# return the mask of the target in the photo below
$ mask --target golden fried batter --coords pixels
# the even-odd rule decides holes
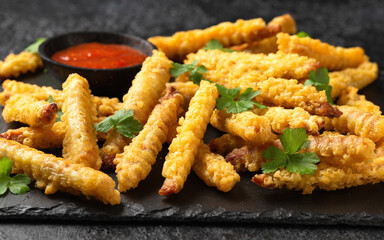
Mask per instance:
[[[250,143],[247,142],[241,138],[230,134],[225,134],[220,137],[213,139],[209,144],[210,150],[214,153],[216,153],[224,156],[231,152],[233,150],[237,148],[240,148]]]
[[[35,187],[45,189],[45,194],[52,194],[58,191],[62,191],[77,195],[81,193],[88,198],[94,198],[101,201],[105,204],[115,205],[120,203],[120,193],[115,188],[115,182],[106,174],[96,170],[58,158],[50,154],[46,154],[35,149],[20,144],[16,142],[0,138],[0,157],[7,157],[12,160],[12,173],[22,173],[26,174],[36,181]]]
[[[169,152],[166,157],[164,162],[162,174],[166,179],[159,192],[160,195],[168,195],[177,193],[182,189],[193,164],[210,118],[216,103],[216,99],[219,95],[215,84],[205,81],[201,81],[200,87],[192,99],[184,120],[178,130],[177,138],[174,138],[169,148]]]
[[[263,151],[266,149],[264,146],[253,146],[247,145],[240,148],[237,148],[225,156],[225,160],[233,165],[236,171],[241,172],[248,171],[253,172],[258,171],[265,162],[268,162],[262,156]]]
[[[238,45],[242,43],[251,42],[275,35],[281,30],[281,25],[266,26],[265,22],[260,18],[256,19],[246,20],[239,19],[235,23],[225,22],[219,24],[202,30],[200,29],[178,32],[172,36],[168,37],[157,36],[149,38],[148,41],[155,45],[158,49],[162,51],[171,59],[177,61],[183,60],[186,55],[190,53],[195,52],[206,45],[211,39],[216,39],[226,47],[229,47],[233,45]]]
[[[208,145],[202,143],[199,147],[197,156],[193,165],[193,170],[199,178],[205,182],[209,186],[214,186],[219,190],[224,192],[228,192],[234,187],[236,183],[240,181],[240,176],[236,172],[231,164],[226,162],[224,158],[220,155],[210,152]]]
[[[132,141],[130,145],[125,147],[123,153],[116,155],[114,162],[116,165],[116,172],[119,183],[118,187],[120,192],[126,191],[132,188],[136,188],[141,180],[145,179],[151,170],[151,166],[155,163],[157,155],[161,149],[168,135],[170,126],[171,126],[177,123],[178,110],[183,102],[183,96],[170,86],[167,93],[158,105],[157,104],[148,119],[142,130]]]
[[[345,105],[360,108],[358,109],[364,110],[371,113],[375,113],[377,115],[381,115],[382,113],[379,106],[375,105],[373,102],[366,100],[366,96],[357,94],[358,90],[357,88],[353,87],[349,87],[342,91],[337,103],[340,105]]]
[[[3,118],[7,122],[18,121],[29,125],[32,127],[44,127],[48,128],[52,126],[56,119],[56,112],[58,108],[55,103],[49,103],[45,101],[39,101],[34,98],[27,95],[14,95],[7,101],[2,113]]]
[[[333,71],[356,67],[362,63],[365,59],[364,50],[360,47],[347,48],[337,47],[324,43],[317,39],[313,39],[309,37],[305,37],[301,38],[295,35],[290,35],[286,33],[280,33],[277,35],[278,41],[277,39],[278,48],[280,52],[291,53],[296,53],[302,56],[306,56],[315,59],[321,63],[321,67],[326,67],[329,71]]]
[[[63,84],[63,91],[66,97],[62,107],[63,113],[62,120],[65,124],[66,130],[65,136],[63,142],[63,155],[64,159],[90,167],[98,170],[101,166],[102,161],[99,155],[99,149],[97,143],[96,133],[94,127],[95,122],[93,120],[96,116],[97,113],[95,105],[92,101],[89,88],[88,81],[77,74],[71,74]]]
[[[0,61],[0,77],[8,78],[11,77],[17,77],[21,74],[27,73],[28,72],[32,72],[36,71],[36,69],[43,66],[43,62],[38,53],[35,53],[24,51],[16,55],[12,53],[7,56],[4,61]]]

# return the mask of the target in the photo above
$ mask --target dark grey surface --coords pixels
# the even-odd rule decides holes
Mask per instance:
[[[205,186],[193,175],[189,178],[185,188],[178,196],[165,200],[152,194],[142,193],[141,188],[157,190],[161,184],[160,175],[161,166],[157,164],[152,175],[136,190],[123,196],[123,204],[117,208],[105,207],[103,205],[63,194],[44,196],[40,190],[34,189],[30,193],[20,196],[8,195],[0,200],[0,217],[4,222],[11,218],[26,219],[22,222],[4,225],[1,229],[5,234],[5,239],[15,236],[27,238],[28,236],[55,236],[70,239],[78,234],[79,238],[85,238],[86,233],[96,237],[113,235],[121,238],[128,229],[132,238],[156,237],[160,238],[170,235],[174,238],[201,238],[205,236],[219,239],[260,237],[265,238],[286,237],[323,239],[327,237],[372,238],[380,236],[382,231],[376,228],[336,226],[330,227],[318,227],[318,224],[384,225],[382,203],[384,199],[383,190],[384,185],[365,186],[336,192],[316,192],[310,196],[303,196],[297,192],[267,190],[258,188],[249,182],[250,176],[244,176],[242,181],[231,193],[223,194]],[[384,37],[384,1],[378,1],[196,1],[93,1],[78,0],[74,1],[48,1],[36,0],[2,1],[0,3],[0,59],[12,51],[18,52],[39,37],[48,37],[69,31],[90,30],[100,30],[133,34],[143,37],[160,34],[170,34],[175,31],[196,28],[203,28],[223,21],[244,18],[262,17],[268,20],[275,16],[285,13],[291,13],[297,21],[299,30],[303,30],[315,37],[331,43],[346,46],[358,45],[364,47],[368,55],[382,67],[384,66],[384,51],[382,41]],[[121,220],[127,227],[107,221],[106,225],[93,221],[94,226],[77,223],[70,225],[62,224],[50,225],[45,222],[35,225],[29,224],[43,217],[53,219],[76,219],[84,224],[90,221],[113,220]],[[367,90],[368,98],[376,102],[383,102],[382,90],[383,72],[381,71],[380,80]],[[196,224],[202,221],[215,222],[254,222],[253,226],[245,227],[219,224],[202,226]],[[274,226],[273,222],[285,223],[316,224],[313,226]],[[186,225],[158,227],[162,224],[168,224],[183,219]],[[148,220],[156,221],[154,225],[133,225]],[[157,203],[151,207],[142,209],[152,203]],[[247,192],[248,187],[254,187],[251,192]],[[25,232],[18,229],[25,226]],[[269,222],[269,226],[259,224]],[[191,226],[190,221],[197,222]],[[256,194],[262,194],[262,199]],[[248,201],[254,202],[249,206]]]

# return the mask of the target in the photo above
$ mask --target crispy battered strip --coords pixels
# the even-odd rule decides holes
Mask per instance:
[[[177,117],[180,106],[183,102],[183,96],[170,86],[166,95],[154,109],[149,117],[147,122],[140,133],[133,139],[130,145],[125,147],[123,153],[116,155],[114,162],[116,165],[116,172],[119,183],[118,187],[120,192],[126,191],[132,188],[136,188],[141,180],[145,179],[151,170],[151,166],[155,163],[157,155],[161,149],[168,135],[170,126],[171,126],[177,123]]]
[[[65,98],[63,91],[44,86],[42,87],[32,84],[25,83],[12,80],[5,80],[3,83],[3,89],[4,91],[0,93],[0,105],[6,105],[6,103],[11,96],[18,94],[27,94],[31,97],[35,98],[38,100],[42,100],[46,101],[51,95],[60,110]],[[98,114],[98,118],[105,117],[111,115],[120,108],[121,104],[117,98],[112,98],[92,96],[92,98],[95,103],[97,107]]]
[[[134,116],[140,123],[145,124],[151,112],[159,100],[166,87],[166,84],[170,78],[169,69],[172,67],[171,62],[161,51],[154,50],[151,57],[147,57],[143,64],[141,71],[136,75],[128,92],[124,95],[121,109],[132,109],[134,112]],[[101,156],[104,163],[110,163],[115,157],[115,155],[122,152],[124,147],[130,142],[130,139],[124,137],[117,133],[109,135],[101,150]]]
[[[329,191],[338,189],[342,189],[367,184],[374,184],[383,180],[384,172],[384,157],[374,159],[371,163],[365,163],[361,166],[351,168],[347,167],[340,168],[331,166],[326,163],[321,163],[317,165],[318,168],[313,175],[294,173],[289,172],[285,169],[280,169],[273,173],[265,174],[257,174],[251,179],[254,183],[262,187],[271,188],[284,188],[296,190],[302,190],[302,194],[311,194],[315,188],[321,189]],[[358,171],[355,169],[361,169]]]
[[[281,25],[266,26],[265,22],[260,18],[247,20],[238,19],[235,23],[225,22],[219,24],[202,30],[198,29],[194,30],[177,32],[173,36],[167,37],[157,36],[149,38],[148,40],[167,55],[171,59],[177,61],[183,60],[186,55],[190,53],[195,52],[206,45],[211,39],[216,39],[222,43],[226,47],[243,43],[256,41],[265,38],[276,35],[281,29]]]
[[[88,198],[94,198],[101,201],[105,204],[115,205],[120,203],[120,193],[115,188],[115,182],[106,174],[96,170],[58,158],[50,154],[46,154],[35,149],[20,144],[16,142],[0,138],[0,157],[7,157],[12,160],[12,173],[24,173],[36,181],[35,186],[45,190],[45,194],[52,194],[58,191],[68,192],[75,195],[83,194]]]
[[[52,126],[56,119],[56,112],[58,108],[55,103],[49,103],[45,101],[39,101],[34,98],[27,95],[13,95],[7,102],[3,110],[2,115],[6,122],[18,121],[29,125],[32,127],[44,127],[48,128]]]
[[[267,117],[269,120],[273,131],[281,134],[285,128],[305,128],[308,133],[314,135],[318,135],[324,124],[324,119],[318,116],[311,115],[302,108],[298,107],[291,109],[285,109],[281,107],[270,107],[267,111],[263,116]]]
[[[224,192],[228,192],[234,187],[236,183],[240,181],[240,176],[236,172],[231,164],[226,162],[224,158],[220,155],[210,152],[208,145],[202,143],[199,147],[197,156],[195,162],[192,167],[197,176],[206,183],[206,185],[215,187],[219,190]]]
[[[297,32],[296,23],[293,17],[289,14],[283,14],[285,15],[278,16],[272,19],[268,24],[268,26],[276,25],[280,25],[281,27],[281,32],[285,33],[294,34]]]
[[[342,91],[342,92],[338,100],[338,105],[345,105],[359,108],[359,109],[376,114],[377,115],[381,115],[382,113],[379,106],[375,105],[373,102],[366,100],[366,96],[357,94],[358,90],[357,88],[353,87],[349,87]]]
[[[339,132],[343,134],[349,133],[371,139],[373,142],[377,142],[384,137],[384,116],[379,116],[374,113],[364,111],[355,107],[345,106],[339,106],[338,108],[344,113],[338,118],[330,119],[326,118],[324,129],[327,130],[334,130]]]
[[[378,75],[378,66],[376,63],[370,62],[367,60],[361,64],[356,68],[349,68],[339,71],[331,72],[329,73],[330,81],[330,85],[333,87],[332,92],[332,97],[335,98],[339,96],[343,90],[349,86],[355,87],[361,89],[368,85],[377,79]]]
[[[264,146],[255,146],[247,145],[240,148],[237,148],[232,151],[225,156],[225,160],[233,165],[236,171],[241,172],[247,171],[253,172],[258,171],[265,162],[268,162],[262,156],[263,151],[266,149]]]
[[[376,143],[376,147],[375,151],[376,157],[384,157],[384,139],[380,140],[380,141]]]
[[[234,114],[229,114],[224,111],[226,110],[215,110],[211,116],[210,123],[216,128],[221,131],[227,132],[233,135],[240,137],[246,141],[250,142],[256,145],[262,145],[266,143],[270,142],[276,139],[277,137],[272,131],[269,119],[263,116],[259,116],[251,112],[245,112]]]
[[[184,102],[182,106],[183,112],[181,115],[185,115],[185,113],[188,109],[188,108],[190,101],[195,94],[199,87],[199,86],[190,81],[186,81],[188,82],[175,82],[167,83],[167,87],[172,86],[182,94],[184,98]]]
[[[333,71],[340,70],[347,68],[354,68],[363,63],[365,59],[364,50],[360,47],[347,48],[337,47],[324,43],[317,39],[313,39],[309,37],[305,37],[301,38],[295,35],[290,35],[286,33],[280,33],[277,35],[278,41],[277,39],[278,48],[280,52],[291,53],[296,53],[302,56],[306,56],[315,59],[321,63],[321,67],[326,67],[329,71]]]
[[[229,134],[225,134],[220,137],[214,139],[210,141],[209,145],[210,149],[213,153],[219,154],[224,156],[231,152],[233,150],[237,148],[240,148],[248,144],[250,144],[241,138],[230,134]]]
[[[38,53],[35,53],[24,51],[16,55],[12,53],[7,56],[4,61],[0,61],[0,77],[8,78],[11,77],[17,77],[21,74],[24,74],[28,72],[32,72],[36,71],[36,69],[43,66],[43,62]]]
[[[91,167],[98,170],[102,163],[99,154],[99,149],[97,143],[96,132],[94,128],[95,123],[93,120],[97,114],[95,105],[92,101],[89,88],[88,81],[77,74],[71,74],[63,84],[63,92],[67,95],[62,108],[63,112],[62,121],[64,122],[66,130],[65,136],[63,142],[63,157],[73,162],[81,164],[88,167]]]
[[[303,56],[298,56],[297,54],[271,53],[267,55],[263,54],[254,54],[243,52],[224,52],[220,50],[209,50],[207,51],[202,49],[195,54],[189,54],[185,62],[189,64],[196,60],[197,60],[200,65],[204,65],[209,71],[205,76],[212,81],[216,82],[218,78],[222,77],[230,73],[232,77],[239,77],[251,71],[256,70],[268,77],[272,77],[300,79],[308,78],[308,75],[311,70],[317,70],[319,63],[314,59]],[[212,76],[211,77],[210,70],[216,70]]]
[[[177,193],[182,189],[193,164],[206,129],[216,103],[216,99],[218,96],[218,92],[215,84],[206,81],[202,81],[198,90],[192,99],[184,120],[178,130],[177,138],[174,138],[169,148],[169,152],[166,157],[164,162],[162,174],[166,179],[163,185],[159,191],[159,195],[169,195]]]

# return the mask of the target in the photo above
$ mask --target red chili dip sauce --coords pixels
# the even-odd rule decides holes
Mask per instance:
[[[107,44],[95,42],[85,43],[73,46],[55,53],[51,57],[52,59],[58,62],[69,65],[78,67],[98,69],[109,69],[125,67],[130,66],[137,65],[143,62],[147,56],[139,51],[135,49],[125,45],[117,44]]]

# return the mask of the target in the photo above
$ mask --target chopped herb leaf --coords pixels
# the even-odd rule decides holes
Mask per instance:
[[[301,31],[296,34],[299,38],[307,37],[310,37],[310,35],[303,31]]]
[[[34,43],[30,45],[26,48],[23,50],[26,51],[36,53],[38,53],[39,46],[47,39],[45,38],[38,38]]]
[[[27,176],[29,175],[22,174],[18,174],[13,177],[8,176],[11,174],[12,168],[12,161],[6,157],[3,157],[0,161],[0,195],[2,195],[6,192],[8,188],[10,189],[11,193],[16,194],[23,194],[29,191],[30,190],[28,186],[29,183],[30,185],[31,179]]]
[[[327,101],[332,104],[334,104],[332,100],[331,91],[332,93],[332,86],[329,85],[329,77],[327,68],[319,68],[316,72],[312,70],[310,71],[309,75],[309,79],[305,81],[304,85],[311,85],[315,86],[318,91],[325,91],[327,97]]]
[[[216,49],[220,50],[224,52],[234,52],[234,50],[228,48],[224,48],[222,44],[217,40],[215,39],[211,39],[206,45],[206,46],[202,48],[205,50],[212,50]]]
[[[193,64],[186,64],[172,63],[172,68],[170,69],[170,73],[172,77],[176,78],[180,76],[182,74],[190,71],[189,80],[198,85],[200,85],[201,80],[203,80],[203,73],[207,73],[208,71],[205,66],[201,65],[197,67],[198,61],[196,60],[191,63]]]

